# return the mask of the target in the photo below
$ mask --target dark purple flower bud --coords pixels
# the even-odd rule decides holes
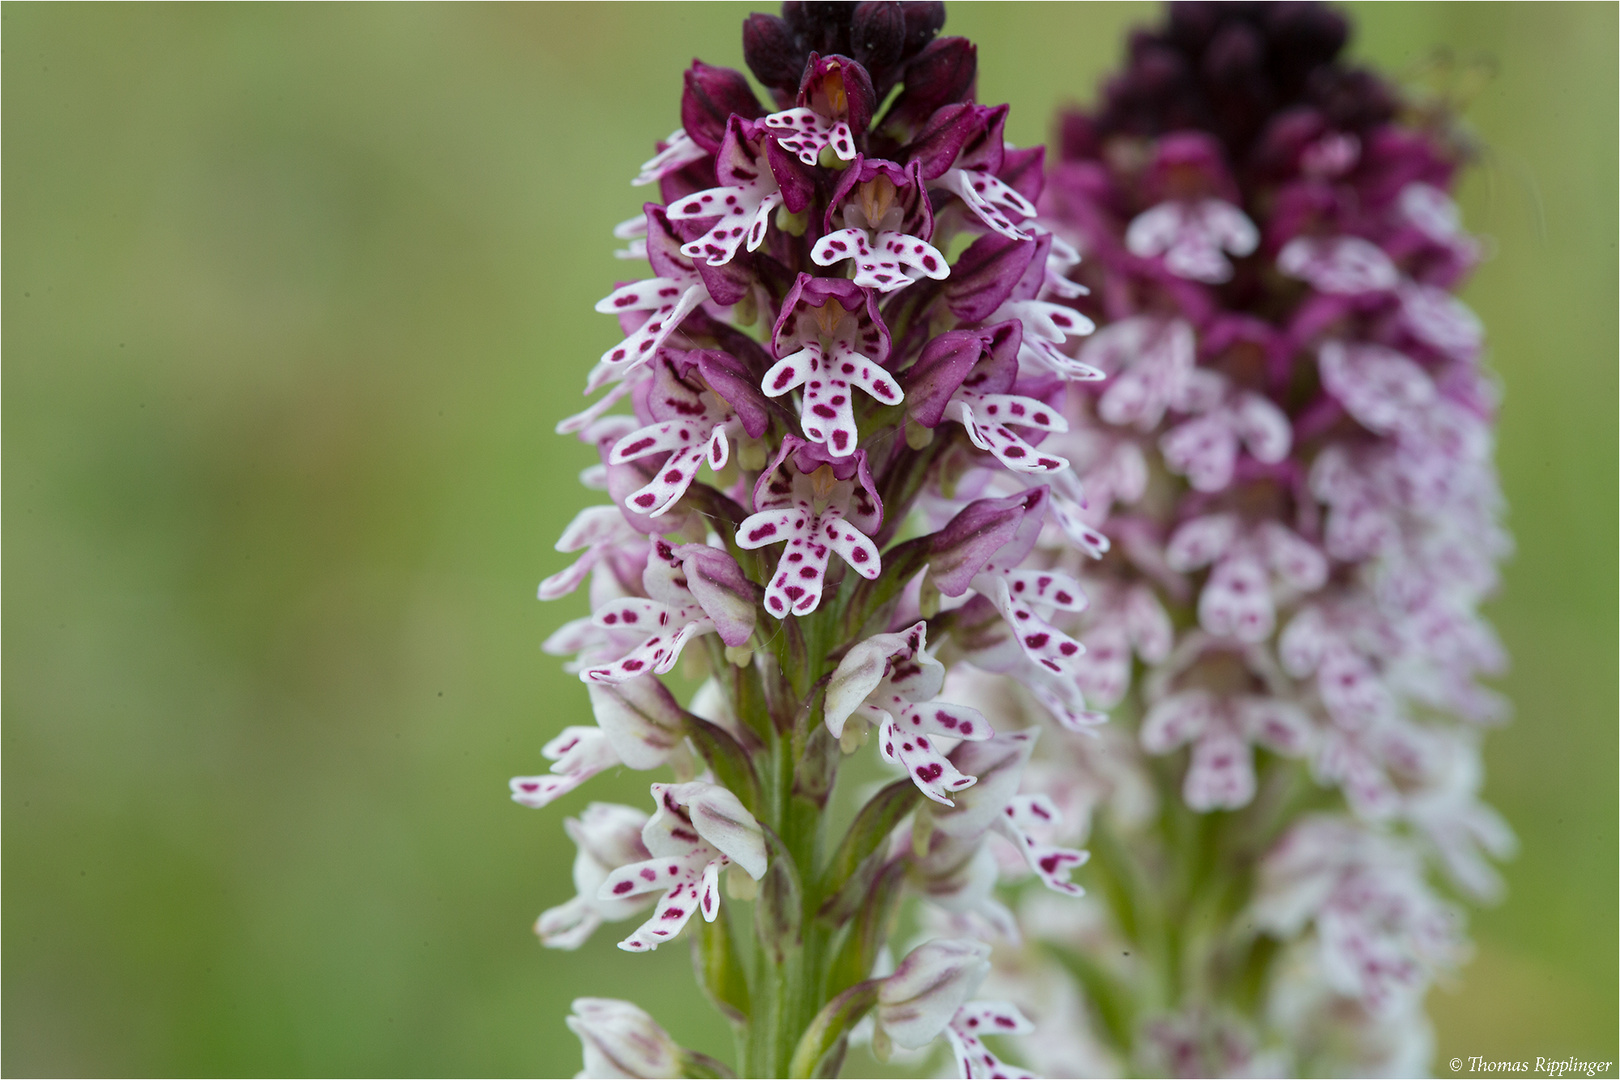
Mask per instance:
[[[903,57],[907,41],[906,28],[907,20],[903,5],[895,0],[868,0],[855,5],[851,22],[849,48],[851,56],[877,78],[879,72],[885,73]]]
[[[1014,319],[987,327],[980,331],[984,347],[978,364],[963,381],[963,387],[985,394],[1007,393],[1011,391],[1019,373],[1019,354],[1023,338],[1023,322]]]
[[[1097,140],[1076,153],[1098,154],[1101,141],[1113,134],[1153,137],[1193,127],[1213,133],[1225,143],[1234,163],[1243,163],[1271,113],[1302,103],[1334,98],[1333,126],[1358,133],[1392,114],[1377,107],[1389,101],[1381,83],[1370,79],[1346,86],[1336,60],[1348,36],[1344,19],[1323,4],[1283,3],[1262,5],[1196,3],[1172,5],[1166,27],[1160,32],[1138,31],[1131,37],[1129,68],[1106,87],[1104,108],[1094,117]],[[1340,114],[1356,117],[1354,123],[1337,119]]]
[[[904,156],[908,162],[919,164],[925,181],[937,179],[953,166],[964,144],[981,133],[983,125],[980,107],[967,104],[947,106],[935,112],[915,138],[905,147]]]
[[[765,113],[744,76],[733,69],[711,66],[695,60],[684,76],[685,86],[681,106],[682,127],[693,141],[711,153],[717,152],[724,138],[730,116],[735,114],[749,120],[756,119]]]
[[[976,47],[965,38],[952,37],[934,40],[906,67],[904,88],[884,118],[883,128],[886,134],[902,142],[909,141],[937,110],[945,106],[970,101],[973,97],[976,81]]]
[[[691,272],[692,261],[680,252],[684,240],[668,217],[664,206],[648,202],[644,207],[648,227],[647,247],[648,259],[654,274],[659,277],[683,277]]]
[[[1306,97],[1323,112],[1331,126],[1345,130],[1358,131],[1372,128],[1393,118],[1398,108],[1397,102],[1389,86],[1373,73],[1362,70],[1346,70],[1334,67],[1318,67],[1308,78]]]
[[[1033,203],[1039,198],[1044,186],[1044,146],[1024,149],[1004,149],[1001,168],[997,172],[997,177]]]
[[[1192,0],[1192,2],[1178,2],[1168,5],[1168,25],[1164,35],[1177,47],[1191,53],[1202,52],[1219,27],[1222,17],[1221,4],[1207,0]]]
[[[798,40],[805,49],[822,53],[844,53],[848,51],[850,19],[853,5],[843,0],[789,0],[782,5],[783,18]]]
[[[694,267],[714,302],[722,306],[729,306],[741,300],[747,293],[756,276],[751,273],[750,258],[745,254],[721,266],[711,266],[705,258],[694,261]]]
[[[974,501],[957,514],[944,528],[930,537],[929,575],[935,586],[946,596],[961,596],[970,586],[972,579],[1006,548],[1021,546],[1024,521],[1035,509],[1037,526],[1043,514],[1047,490],[1044,486],[1012,496]],[[1027,547],[1015,560],[1001,559],[996,561],[1015,565],[1027,552]]]
[[[946,405],[953,394],[964,385],[986,393],[1000,393],[1010,389],[1017,375],[1017,357],[1022,338],[1022,324],[1016,319],[981,329],[950,331],[937,336],[925,346],[917,363],[905,371],[904,386],[908,415],[930,429],[942,422]]]
[[[775,92],[780,103],[786,103],[796,92],[803,76],[805,52],[796,42],[792,31],[783,19],[768,14],[754,13],[743,23],[743,49],[745,61],[760,82]]]
[[[1004,125],[1010,109],[1006,104],[992,107],[974,106],[979,125],[969,135],[962,145],[954,167],[980,170],[999,175],[1004,163],[1005,148],[1004,141]]]
[[[905,54],[908,58],[915,55],[924,49],[944,26],[946,19],[945,5],[941,0],[911,0],[903,5],[906,23],[906,39]]]
[[[1201,67],[1205,79],[1211,86],[1224,89],[1241,90],[1260,74],[1264,57],[1264,41],[1256,28],[1245,23],[1234,21],[1222,26],[1205,51]]]
[[[810,170],[801,162],[797,156],[781,147],[775,139],[767,139],[765,156],[767,164],[783,195],[784,204],[790,213],[800,213],[807,209],[815,193],[815,183]]]
[[[1309,71],[1333,61],[1348,41],[1349,27],[1344,17],[1330,7],[1316,3],[1284,2],[1269,6],[1264,22],[1274,77],[1282,94],[1292,97],[1298,94]]]

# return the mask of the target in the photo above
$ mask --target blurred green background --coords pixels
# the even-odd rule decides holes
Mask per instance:
[[[609,228],[640,206],[627,178],[678,120],[680,73],[694,56],[740,67],[739,21],[754,5],[4,5],[4,337],[4,1073],[73,1074],[573,1074],[580,1057],[561,1019],[576,994],[636,996],[682,1040],[729,1057],[729,1037],[692,993],[685,948],[628,957],[605,931],[576,955],[542,951],[528,928],[537,912],[572,895],[561,818],[591,799],[645,800],[645,777],[607,777],[538,814],[507,801],[506,777],[541,768],[540,743],[587,712],[583,689],[536,645],[583,601],[538,605],[534,583],[566,562],[550,545],[577,508],[595,499],[574,481],[588,453],[550,428],[578,405],[584,371],[616,333],[590,305],[633,268],[612,259]],[[1520,547],[1493,613],[1514,656],[1515,725],[1489,739],[1490,794],[1523,838],[1506,903],[1473,917],[1479,953],[1457,986],[1434,992],[1439,1062],[1454,1055],[1612,1057],[1616,1046],[1616,7],[1612,5],[1356,5],[1358,54],[1394,71],[1411,68],[1439,45],[1499,69],[1467,114],[1489,152],[1461,194],[1468,224],[1496,247],[1465,296],[1486,318],[1506,393],[1499,457]],[[1036,144],[1060,101],[1087,100],[1148,6],[955,4],[947,28],[979,41],[982,101],[1012,101],[1011,139]]]

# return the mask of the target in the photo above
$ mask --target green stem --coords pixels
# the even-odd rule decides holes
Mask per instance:
[[[811,618],[796,621],[797,642],[779,651],[780,683],[773,717],[762,724],[751,717],[744,722],[752,730],[768,733],[762,764],[761,822],[769,831],[771,864],[755,909],[756,937],[750,981],[754,1009],[743,1040],[742,1064],[747,1076],[786,1076],[802,1037],[826,1002],[822,976],[831,930],[816,918],[818,865],[824,845],[825,778],[816,771],[825,768],[825,741],[814,739],[821,717],[817,703],[833,633],[841,615],[840,590]]]

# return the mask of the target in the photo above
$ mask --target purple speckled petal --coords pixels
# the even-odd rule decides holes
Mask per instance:
[[[961,1007],[944,1031],[960,1073],[965,1080],[1035,1080],[1035,1075],[1001,1061],[980,1041],[982,1035],[1027,1035],[1035,1031],[1035,1027],[1012,1003],[999,1001],[975,1001]]]
[[[877,578],[881,571],[881,557],[875,544],[849,522],[843,520],[830,510],[820,520],[820,535],[830,548],[846,562],[861,576],[870,580]]]
[[[880,753],[884,760],[903,766],[920,791],[930,799],[945,806],[955,806],[951,795],[973,785],[977,779],[964,774],[941,752],[928,735],[909,729],[909,725],[901,726],[890,716],[882,725],[878,734]]]
[[[1234,637],[1241,642],[1256,643],[1268,638],[1275,624],[1275,611],[1265,570],[1258,560],[1245,554],[1222,559],[1211,573],[1200,595],[1198,609],[1200,625],[1217,637]]]
[[[1088,852],[1054,846],[1038,840],[1029,830],[1052,827],[1060,823],[1061,817],[1055,804],[1046,795],[1018,795],[1009,801],[998,824],[1005,835],[1012,840],[1030,867],[1048,889],[1070,896],[1082,896],[1085,890],[1079,885],[1068,880],[1069,874],[1088,860]]]
[[[1040,616],[1030,601],[1013,594],[1010,581],[1005,575],[997,574],[987,583],[981,578],[975,585],[976,589],[981,586],[1009,624],[1019,646],[1030,660],[1053,674],[1068,676],[1073,675],[1073,661],[1085,650],[1081,644]]]

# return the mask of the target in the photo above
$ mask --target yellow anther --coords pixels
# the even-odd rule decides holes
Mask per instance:
[[[827,105],[826,115],[836,119],[841,119],[848,115],[848,95],[840,69],[835,64],[830,70],[822,86]]]
[[[830,338],[835,337],[837,328],[848,313],[841,303],[837,299],[829,297],[823,306],[812,308],[819,332],[822,336]]]
[[[893,204],[896,196],[896,187],[887,176],[881,174],[872,180],[860,185],[857,192],[860,207],[870,228],[878,228]]]
[[[818,505],[824,504],[832,495],[836,486],[839,482],[831,466],[823,464],[810,474],[810,478],[813,495]]]

